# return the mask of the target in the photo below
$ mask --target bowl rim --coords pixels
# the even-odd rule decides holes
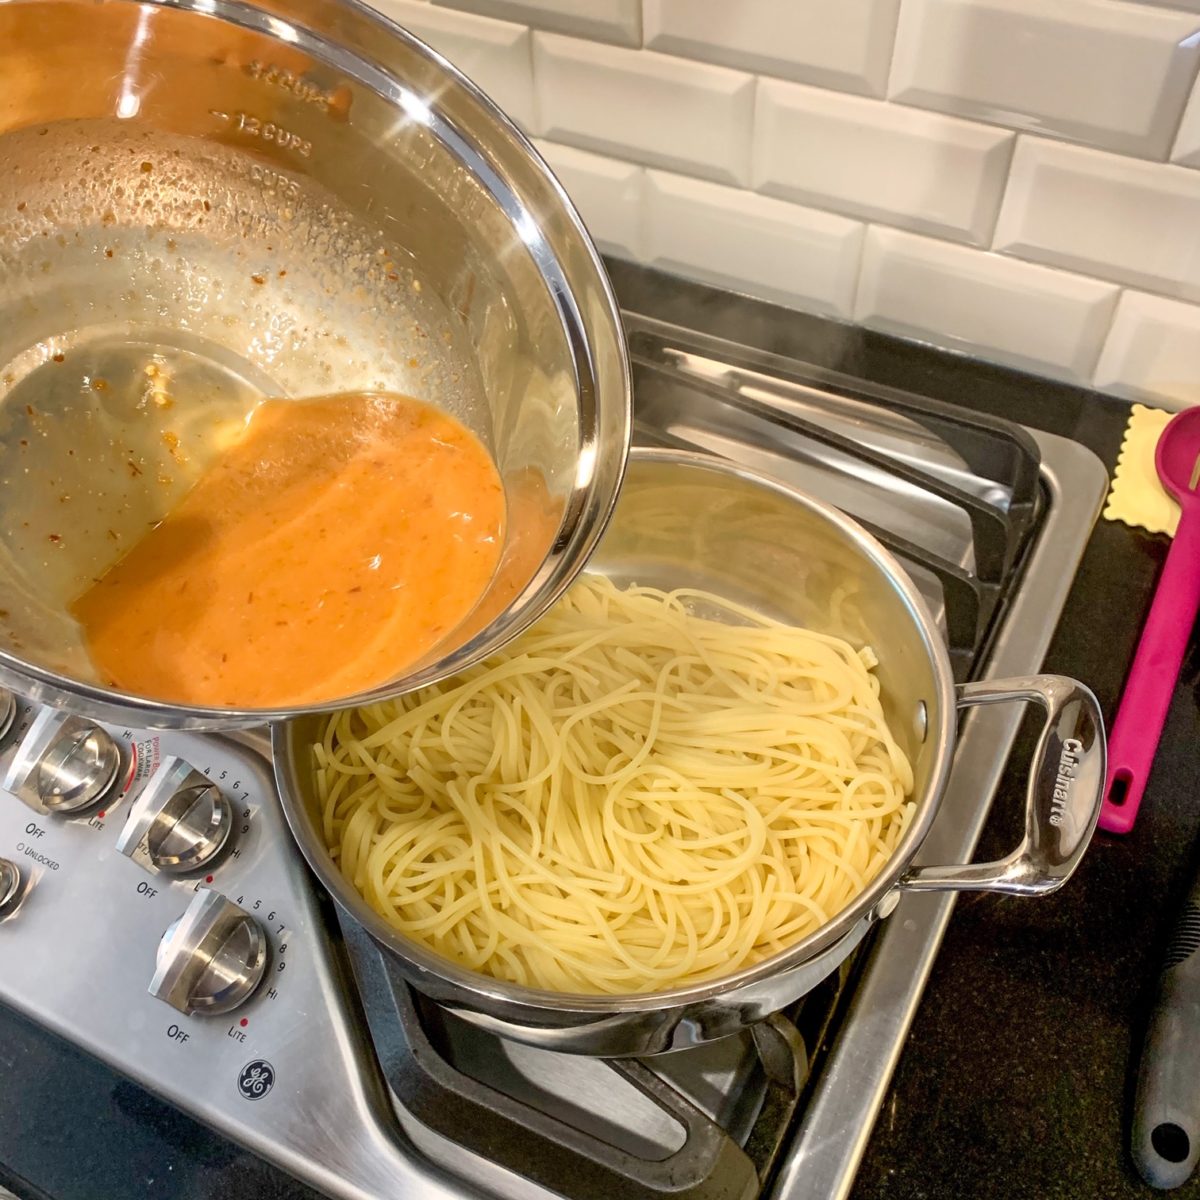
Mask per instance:
[[[506,605],[481,628],[442,657],[418,661],[417,672],[351,695],[304,704],[261,707],[215,707],[160,699],[68,675],[0,647],[0,686],[7,686],[34,701],[69,708],[85,715],[151,729],[233,730],[385,700],[459,673],[512,641],[549,610],[572,583],[603,534],[615,508],[624,477],[632,433],[632,373],[619,304],[600,255],[578,211],[552,169],[531,141],[489,96],[440,53],[392,19],[359,0],[308,0],[302,14],[318,11],[335,30],[348,14],[433,63],[456,86],[534,168],[568,226],[566,237],[583,252],[583,264],[597,290],[586,327],[571,289],[562,290],[560,278],[545,280],[556,310],[565,322],[569,308],[574,325],[563,330],[577,370],[582,357],[592,364],[589,421],[587,395],[577,394],[580,438],[575,457],[576,468],[556,539],[515,600],[528,598],[518,618],[504,624],[514,605]],[[334,39],[330,30],[317,30],[289,10],[285,21],[297,45],[322,49],[346,75],[402,108],[413,87],[377,59]],[[137,0],[157,7],[218,19],[271,38],[280,22],[277,0],[246,0],[214,7],[205,0]],[[619,376],[607,391],[612,400],[602,411],[591,337],[584,337],[585,328],[602,328],[612,337],[604,352],[612,357]],[[432,96],[424,98],[424,118],[454,139],[474,146]],[[514,223],[526,213],[522,203],[513,210],[497,195],[495,201]],[[609,476],[595,467],[603,459]],[[531,247],[539,274],[546,275]],[[384,79],[391,96],[379,89]]]

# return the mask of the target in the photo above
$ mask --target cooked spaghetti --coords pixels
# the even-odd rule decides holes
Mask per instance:
[[[516,983],[563,993],[650,993],[723,976],[778,953],[826,923],[867,886],[892,853],[911,816],[912,767],[884,722],[872,653],[835,638],[769,621],[707,593],[618,587],[600,576],[580,581],[539,624],[504,652],[448,682],[388,702],[334,715],[315,753],[325,838],[346,877],[396,930],[466,967]]]

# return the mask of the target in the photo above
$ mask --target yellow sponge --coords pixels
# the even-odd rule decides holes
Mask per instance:
[[[1112,484],[1103,516],[1107,519],[1141,527],[1151,532],[1174,535],[1180,515],[1179,506],[1161,485],[1155,466],[1155,451],[1160,435],[1175,413],[1134,404],[1124,437]]]

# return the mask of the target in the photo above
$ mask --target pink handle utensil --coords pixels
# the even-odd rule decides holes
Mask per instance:
[[[1111,833],[1128,833],[1133,827],[1174,689],[1200,605],[1200,406],[1180,412],[1165,428],[1156,446],[1155,463],[1161,482],[1180,504],[1181,516],[1143,631],[1109,739],[1105,798],[1099,820],[1100,827]]]

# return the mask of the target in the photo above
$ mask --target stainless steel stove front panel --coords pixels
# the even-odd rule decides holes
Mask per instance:
[[[267,762],[247,745],[212,736],[143,733],[109,726],[129,764],[137,741],[141,771],[159,757],[177,754],[218,783],[233,803],[236,817],[230,853],[213,869],[184,879],[153,873],[116,850],[116,840],[129,812],[131,795],[73,820],[39,814],[11,795],[0,791],[0,856],[19,864],[25,889],[18,909],[0,923],[0,998],[201,1120],[331,1196],[353,1200],[450,1200],[463,1195],[462,1183],[449,1183],[378,1116],[385,1104],[329,951],[314,888],[281,816]],[[185,1016],[148,993],[161,935],[183,912],[198,887],[215,888],[259,921],[270,951],[264,981],[247,1003],[226,1016]],[[32,713],[23,707],[0,762],[1,775]]]

